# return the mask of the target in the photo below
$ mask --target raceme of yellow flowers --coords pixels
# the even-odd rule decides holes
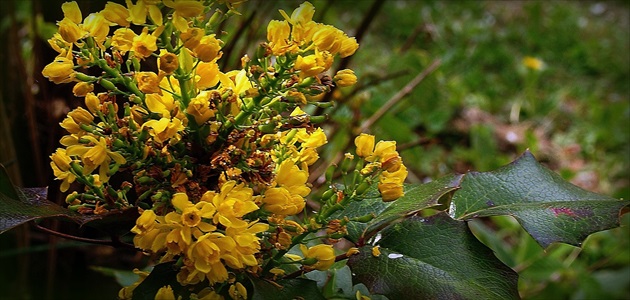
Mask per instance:
[[[356,40],[335,27],[313,21],[314,7],[306,1],[289,15],[281,10],[282,20],[272,20],[267,27],[267,39],[253,57],[242,57],[242,69],[222,71],[218,65],[224,43],[217,29],[219,24],[234,14],[241,1],[137,0],[127,0],[125,5],[107,2],[102,10],[85,16],[75,1],[62,4],[64,18],[57,23],[58,31],[48,42],[59,54],[41,73],[55,84],[72,83],[74,96],[85,98],[85,106],[72,110],[60,124],[69,133],[60,140],[62,146],[51,155],[51,166],[63,192],[71,191],[66,198],[69,208],[84,214],[99,214],[136,208],[140,213],[132,232],[134,245],[160,262],[176,261],[178,283],[191,288],[185,297],[202,299],[247,298],[247,289],[243,284],[249,275],[271,279],[283,277],[287,265],[299,265],[303,271],[328,269],[335,261],[335,249],[329,243],[306,247],[304,239],[322,231],[333,242],[344,235],[347,219],[330,219],[331,215],[352,201],[360,201],[368,188],[376,183],[384,202],[401,198],[407,171],[392,141],[375,141],[375,136],[362,134],[355,139],[357,159],[349,152],[339,168],[332,166],[327,175],[330,187],[321,197],[322,207],[313,214],[305,214],[306,198],[310,194],[309,167],[319,159],[318,148],[327,143],[325,132],[318,125],[326,118],[307,114],[302,108],[308,105],[326,107],[331,105],[315,100],[335,86],[344,87],[356,84],[357,78],[351,69],[340,70],[333,76],[327,74],[336,58],[351,56],[359,48]],[[332,175],[337,169],[354,180],[342,189],[332,183]],[[137,271],[141,280],[119,292],[120,298],[128,298],[149,273]],[[155,297],[176,299],[173,287],[164,286]],[[289,250],[297,245],[303,255],[289,254]]]

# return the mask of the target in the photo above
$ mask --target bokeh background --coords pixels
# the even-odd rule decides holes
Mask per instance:
[[[329,163],[338,161],[362,128],[381,139],[397,141],[412,183],[425,182],[452,172],[487,171],[506,164],[529,148],[539,160],[571,182],[586,189],[624,199],[630,199],[630,3],[625,1],[450,1],[314,0],[316,21],[334,25],[358,39],[361,46],[356,54],[333,68],[353,68],[360,79],[358,86],[335,90],[331,97],[337,104],[334,108],[318,111],[331,117],[325,127],[330,141],[321,154],[325,161],[311,170],[315,197],[321,174]],[[55,85],[41,76],[41,69],[57,55],[45,42],[56,31],[55,22],[63,17],[59,0],[4,0],[0,5],[0,160],[16,185],[24,187],[49,186],[49,201],[64,203],[49,166],[49,155],[54,151],[63,132],[58,124],[69,110],[83,103],[72,95],[72,85]],[[630,213],[622,217],[623,227],[591,235],[581,248],[565,245],[553,245],[544,252],[511,218],[488,218],[469,223],[475,233],[502,261],[520,273],[519,291],[525,299],[630,299]],[[141,253],[75,242],[48,235],[22,225],[0,236],[0,299],[113,299],[126,275],[112,270],[145,266]],[[280,19],[279,8],[289,13],[303,1],[248,1],[239,8],[242,13],[221,26],[221,39],[226,42],[220,64],[225,71],[239,67],[240,56],[253,52],[254,47],[265,39],[266,25],[271,18]],[[49,220],[42,225],[70,234],[99,238],[101,233],[68,222]],[[104,8],[105,1],[78,0],[84,15]]]

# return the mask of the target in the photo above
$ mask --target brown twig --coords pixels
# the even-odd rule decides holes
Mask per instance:
[[[363,132],[367,129],[377,121],[392,107],[406,96],[413,91],[413,89],[438,67],[441,63],[441,59],[437,59],[431,63],[428,67],[419,74],[402,89],[388,100],[382,107],[362,124],[360,128],[359,132]]]
[[[47,233],[67,239],[93,244],[103,245],[115,247],[120,247],[132,249],[139,251],[142,251],[133,245],[121,241],[118,236],[112,235],[111,240],[103,240],[86,238],[70,235],[53,230],[49,229],[45,227],[41,226],[35,222],[32,222],[33,226],[37,229]]]

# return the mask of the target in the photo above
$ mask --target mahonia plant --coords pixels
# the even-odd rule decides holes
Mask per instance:
[[[326,117],[306,113],[307,107],[328,107],[333,104],[317,101],[334,86],[351,86],[358,80],[352,70],[344,69],[331,76],[328,72],[336,59],[351,56],[359,46],[356,40],[335,27],[313,21],[314,6],[306,1],[290,14],[280,10],[283,20],[272,20],[267,26],[267,41],[259,45],[254,56],[241,57],[241,70],[221,70],[216,62],[221,58],[223,42],[218,33],[218,24],[237,13],[239,0],[186,1],[168,0],[126,0],[126,6],[107,1],[102,11],[84,16],[75,1],[62,4],[64,17],[58,24],[58,31],[48,42],[59,54],[41,73],[56,84],[72,83],[74,96],[84,97],[85,106],[71,110],[60,125],[70,133],[60,139],[61,147],[51,155],[51,166],[63,192],[71,191],[66,199],[69,208],[86,216],[137,208],[139,215],[132,230],[134,244],[158,263],[175,262],[177,284],[186,287],[184,294],[168,284],[156,292],[156,300],[178,296],[202,299],[247,298],[247,278],[252,276],[272,281],[284,278],[287,265],[299,266],[301,272],[328,269],[336,261],[357,253],[356,247],[336,256],[333,244],[347,233],[346,224],[351,221],[368,221],[374,216],[330,218],[352,202],[362,200],[371,186],[376,185],[384,201],[392,201],[402,196],[407,171],[393,141],[375,141],[374,135],[362,134],[355,139],[356,154],[347,153],[339,167],[331,166],[326,174],[329,189],[324,191],[316,212],[305,214],[306,198],[310,195],[309,167],[319,159],[318,148],[327,143],[326,135],[320,126]],[[132,298],[135,289],[150,273],[136,270],[140,281],[119,291],[119,298]],[[342,174],[343,183],[332,182],[336,170]]]

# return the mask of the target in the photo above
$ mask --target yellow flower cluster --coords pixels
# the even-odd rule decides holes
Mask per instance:
[[[178,256],[184,258],[184,266],[177,277],[181,284],[194,284],[207,279],[212,284],[225,281],[229,278],[226,266],[233,269],[241,269],[259,265],[255,254],[261,250],[260,239],[257,234],[266,231],[270,225],[256,222],[248,222],[242,219],[247,214],[259,209],[252,199],[252,189],[233,181],[229,181],[222,185],[220,192],[207,191],[201,197],[197,203],[193,204],[185,193],[177,193],[172,196],[171,203],[175,209],[164,216],[157,216],[153,210],[145,210],[137,220],[136,225],[131,231],[136,234],[134,242],[139,248],[158,253],[165,250],[168,257]]]
[[[354,37],[349,37],[342,31],[332,26],[316,22],[312,20],[315,10],[311,3],[305,2],[292,12],[291,16],[282,10],[280,11],[286,20],[271,20],[267,28],[267,35],[270,51],[275,55],[297,55],[295,63],[295,69],[300,71],[300,77],[311,77],[326,71],[331,67],[334,60],[334,56],[338,55],[343,58],[354,54],[359,45]],[[352,70],[340,70],[335,77],[335,82],[340,86],[348,86],[356,83],[356,77]]]
[[[364,159],[369,163],[361,170],[361,174],[366,175],[370,175],[380,171],[378,189],[381,194],[383,201],[392,201],[397,199],[404,195],[404,189],[403,185],[408,173],[406,167],[402,164],[402,160],[396,149],[396,141],[379,141],[375,146],[375,136],[363,133],[355,138],[356,154]]]
[[[301,107],[314,102],[312,97],[328,92],[334,83],[341,88],[355,84],[358,79],[351,69],[339,70],[335,76],[325,75],[336,58],[352,55],[358,48],[356,40],[335,27],[312,21],[314,6],[306,1],[289,15],[283,11],[284,20],[272,20],[267,28],[267,40],[253,58],[243,56],[241,69],[221,71],[217,62],[223,55],[222,42],[213,29],[233,13],[240,0],[126,0],[124,5],[108,1],[102,10],[84,17],[75,0],[62,4],[64,18],[57,23],[58,31],[48,42],[59,54],[41,73],[54,83],[74,83],[73,94],[84,99],[84,106],[72,110],[60,124],[69,133],[60,140],[62,146],[51,155],[51,166],[63,192],[71,191],[66,200],[71,208],[85,214],[99,214],[117,210],[137,209],[141,213],[132,229],[134,245],[163,262],[176,262],[178,284],[199,292],[189,295],[201,299],[247,299],[247,289],[243,283],[249,275],[266,278],[280,276],[284,271],[279,267],[290,249],[300,249],[303,256],[295,260],[304,271],[328,269],[336,261],[334,247],[324,244],[306,247],[304,239],[326,225],[326,234],[337,239],[344,233],[347,220],[329,219],[333,211],[354,198],[335,190],[336,197],[313,218],[300,223],[298,215],[305,211],[307,197],[311,192],[309,169],[319,158],[318,149],[328,142],[324,130],[316,125],[325,118],[307,114]],[[379,176],[378,188],[385,202],[401,197],[407,172],[393,142],[380,142],[374,146],[374,136],[362,135],[356,139],[357,154],[368,162],[366,176]],[[175,299],[176,286],[165,286],[156,291],[156,297]],[[120,298],[130,298],[146,274],[140,273],[140,281],[120,291]],[[99,72],[87,72],[93,67]]]

